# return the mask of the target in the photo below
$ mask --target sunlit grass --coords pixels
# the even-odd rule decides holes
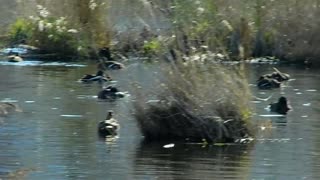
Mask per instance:
[[[137,98],[134,104],[135,112],[135,117],[143,134],[147,140],[173,140],[194,141],[199,142],[203,141],[212,142],[234,142],[239,139],[248,137],[252,135],[250,119],[251,115],[251,108],[249,103],[250,93],[245,79],[233,68],[227,68],[217,64],[206,64],[196,61],[188,64],[175,64],[170,68],[165,68],[161,70],[164,75],[164,82],[160,84],[157,91],[151,93],[153,97],[157,97],[157,101],[150,101],[144,97],[151,97],[148,95],[139,93],[139,88],[136,92]]]

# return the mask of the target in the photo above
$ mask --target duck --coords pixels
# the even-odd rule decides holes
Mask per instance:
[[[123,98],[125,96],[124,93],[119,91],[118,88],[115,87],[111,85],[109,85],[98,93],[98,99],[108,99]]]
[[[113,116],[113,111],[108,111],[107,116],[105,120],[99,122],[98,125],[98,131],[99,135],[103,137],[114,136],[118,135],[118,131],[120,128],[120,126],[118,122]]]
[[[260,89],[268,89],[279,88],[281,84],[282,83],[277,80],[272,78],[270,78],[266,76],[262,76],[258,79],[257,83],[257,87]]]
[[[16,111],[21,111],[21,110],[17,105],[7,102],[1,102],[0,105],[0,116],[4,116],[8,114],[9,112]]]
[[[271,112],[275,112],[281,114],[286,115],[289,110],[291,110],[291,108],[286,97],[282,96],[277,100],[279,101],[275,103],[271,103],[270,106],[270,110]]]
[[[123,69],[125,68],[124,64],[121,63],[116,61],[105,61],[105,66],[107,69],[114,70],[118,70]]]
[[[80,80],[82,82],[83,82],[87,83],[96,81],[99,82],[103,82],[112,81],[112,79],[108,74],[105,78],[104,73],[102,70],[98,70],[96,74],[95,75],[89,74],[84,75]]]
[[[275,79],[280,82],[287,81],[290,79],[290,75],[285,73],[278,72],[274,72],[271,74],[271,78]]]
[[[8,61],[9,62],[22,62],[23,60],[23,58],[18,55],[9,55],[8,57],[7,55]]]

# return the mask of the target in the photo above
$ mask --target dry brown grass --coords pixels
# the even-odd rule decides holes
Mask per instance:
[[[162,70],[166,79],[161,86],[161,90],[152,94],[158,98],[158,102],[147,102],[147,96],[137,93],[137,99],[134,104],[135,112],[135,117],[145,138],[152,141],[165,140],[182,140],[199,142],[203,141],[212,142],[233,142],[239,139],[251,136],[250,125],[250,117],[251,111],[249,103],[250,93],[246,82],[239,73],[233,69],[224,67],[218,64],[205,65],[196,61],[188,64],[178,63],[167,69]]]

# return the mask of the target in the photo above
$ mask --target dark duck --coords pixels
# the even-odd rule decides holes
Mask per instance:
[[[279,88],[281,84],[281,82],[288,81],[290,79],[290,75],[285,73],[280,72],[278,69],[274,68],[275,71],[274,72],[270,74],[266,74],[261,76],[260,77],[257,81],[257,87],[260,89],[268,89]]]
[[[88,83],[91,82],[104,82],[111,81],[112,79],[109,75],[105,76],[103,71],[101,70],[99,70],[95,75],[89,74],[84,75],[80,80],[82,82]]]
[[[105,61],[105,65],[107,69],[112,70],[116,70],[123,69],[125,68],[124,64],[121,63],[116,61]]]
[[[260,89],[268,89],[279,88],[281,84],[282,83],[277,80],[272,78],[269,78],[265,76],[261,76],[257,81],[257,87]]]
[[[119,91],[118,88],[115,87],[111,85],[107,87],[102,90],[98,93],[98,98],[101,99],[110,99],[121,98],[125,96],[124,93]]]
[[[119,128],[120,130],[120,126],[118,122],[113,116],[113,112],[111,111],[109,111],[107,115],[106,119],[100,122],[99,121],[98,128],[98,132],[101,137],[116,136],[118,133]]]
[[[289,110],[291,110],[291,107],[290,107],[286,97],[283,97],[283,96],[278,99],[278,102],[275,103],[271,103],[270,106],[270,110],[271,112],[275,112],[281,114],[286,115]]]

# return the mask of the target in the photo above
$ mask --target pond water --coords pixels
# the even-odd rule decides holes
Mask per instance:
[[[171,148],[163,148],[163,144],[144,144],[135,121],[132,116],[131,96],[111,102],[100,101],[95,97],[102,86],[98,84],[82,84],[76,81],[85,73],[95,73],[95,66],[90,64],[74,64],[30,62],[23,64],[16,64],[1,62],[0,70],[0,101],[16,102],[24,112],[15,112],[0,119],[0,179],[30,179],[34,180],[53,179],[205,179],[320,179],[320,125],[319,121],[320,109],[320,74],[315,70],[298,69],[294,67],[278,67],[281,71],[291,74],[293,80],[286,83],[284,88],[266,91],[258,91],[255,86],[250,86],[257,97],[265,98],[273,94],[271,101],[252,101],[256,106],[254,120],[260,124],[255,143],[239,145],[202,147],[198,145],[181,145],[177,144]],[[132,81],[138,79],[143,84],[153,87],[158,82],[152,81],[157,74],[157,66],[137,63],[122,71],[114,71],[110,72],[121,90],[130,92]],[[97,123],[104,119],[108,110],[113,110],[121,126],[119,138],[108,141],[100,139],[97,134]],[[274,116],[264,108],[272,101],[276,101],[281,94],[285,95],[290,101],[293,110],[285,117]],[[265,73],[270,73],[275,65],[252,65],[248,67],[249,81],[253,84],[258,76]]]

